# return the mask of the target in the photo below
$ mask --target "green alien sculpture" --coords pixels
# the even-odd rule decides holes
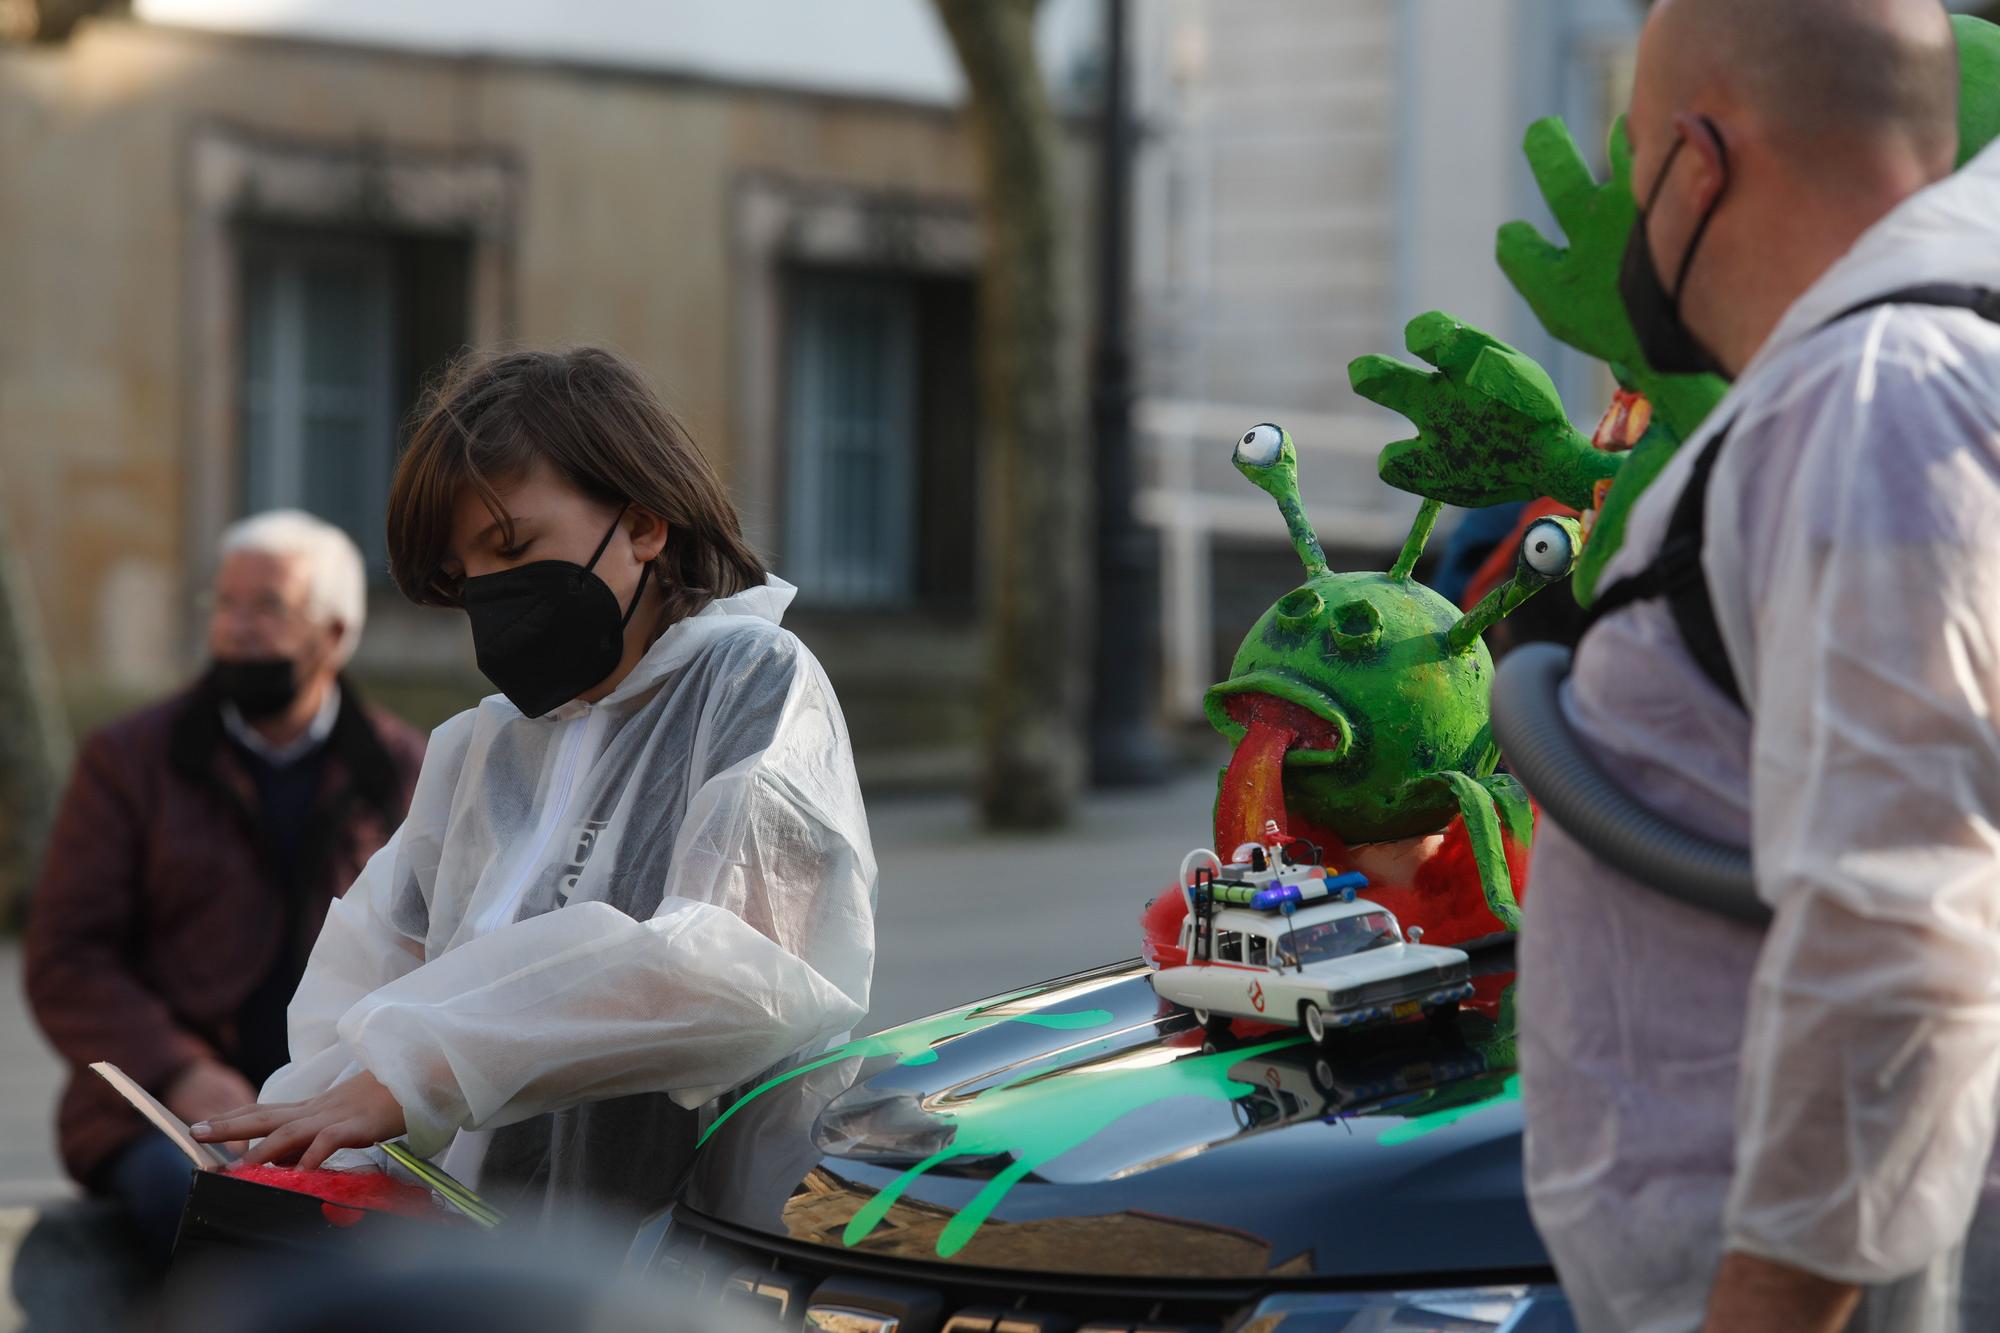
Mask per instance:
[[[1357,844],[1394,842],[1438,833],[1462,818],[1472,864],[1440,865],[1410,885],[1371,884],[1370,896],[1420,921],[1434,942],[1453,943],[1509,932],[1518,924],[1518,900],[1507,848],[1525,849],[1532,836],[1532,809],[1517,782],[1495,772],[1498,756],[1486,714],[1493,663],[1480,635],[1540,589],[1570,576],[1580,538],[1575,522],[1558,519],[1529,530],[1512,577],[1466,614],[1411,576],[1442,507],[1437,499],[1424,502],[1398,558],[1387,572],[1332,572],[1300,502],[1294,441],[1276,425],[1260,425],[1243,436],[1233,455],[1238,470],[1277,501],[1308,579],[1266,611],[1244,640],[1227,679],[1208,690],[1204,706],[1211,721],[1235,746],[1218,789],[1215,838],[1224,852],[1257,837],[1269,819],[1340,861]]]

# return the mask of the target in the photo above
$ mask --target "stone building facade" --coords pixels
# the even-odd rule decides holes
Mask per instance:
[[[64,691],[81,722],[182,679],[200,657],[195,596],[212,572],[218,530],[247,509],[298,503],[343,523],[382,569],[381,505],[403,421],[425,379],[462,347],[585,341],[613,345],[645,368],[727,477],[756,543],[803,590],[792,622],[825,659],[866,743],[863,768],[880,781],[947,781],[969,772],[983,659],[979,458],[971,375],[977,175],[968,129],[954,99],[828,91],[614,62],[458,55],[379,43],[202,30],[126,15],[87,16],[60,40],[0,44],[0,488]],[[358,672],[413,717],[432,722],[479,692],[462,617],[404,605],[380,577]]]

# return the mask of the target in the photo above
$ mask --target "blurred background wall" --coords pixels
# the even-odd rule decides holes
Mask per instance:
[[[987,468],[972,394],[978,182],[956,61],[923,1],[601,0],[558,6],[515,0],[0,0],[0,491],[68,711],[79,726],[174,683],[198,665],[192,597],[210,575],[216,531],[246,509],[297,503],[346,525],[380,568],[382,502],[403,419],[428,374],[465,345],[583,339],[613,344],[644,364],[726,473],[758,543],[803,590],[794,619],[835,675],[873,786],[952,786],[970,778],[984,671]],[[1229,442],[1255,421],[1280,420],[1300,442],[1309,507],[1336,562],[1384,564],[1413,506],[1374,478],[1373,453],[1404,427],[1348,392],[1345,362],[1367,351],[1399,351],[1406,320],[1441,306],[1543,358],[1586,427],[1607,392],[1599,375],[1547,341],[1491,262],[1493,229],[1514,216],[1547,222],[1518,146],[1531,119],[1559,113],[1599,160],[1644,9],[1632,0],[1130,0],[1135,192],[1130,234],[1137,411],[1134,512],[1158,536],[1160,637],[1161,721],[1199,750],[1198,700],[1258,611],[1298,577],[1275,510],[1228,467]],[[405,607],[382,578],[359,671],[380,696],[431,723],[480,692],[460,618]],[[1045,0],[1041,61],[1067,125],[1073,226],[1089,236],[1104,55],[1101,0]],[[1094,314],[1087,272],[1071,294],[1080,380]]]
[[[797,623],[836,674],[871,776],[882,781],[949,779],[968,773],[980,636],[980,461],[972,396],[972,280],[981,250],[956,63],[922,0],[875,0],[858,23],[822,7],[779,3],[538,5],[253,3],[248,0],[164,0],[86,15],[64,34],[0,46],[0,120],[7,184],[0,205],[0,456],[14,528],[71,710],[85,724],[190,672],[200,645],[190,600],[210,575],[218,529],[245,510],[297,504],[343,524],[382,568],[382,510],[402,422],[426,378],[463,346],[576,339],[614,345],[645,365],[727,475],[757,542],[803,590]],[[404,606],[380,577],[358,674],[394,707],[432,723],[480,692],[461,618]],[[1071,83],[1096,31],[1060,2],[1046,13],[1047,68]]]

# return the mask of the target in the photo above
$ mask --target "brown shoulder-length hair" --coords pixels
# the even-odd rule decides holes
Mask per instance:
[[[394,474],[388,506],[388,546],[392,576],[402,593],[420,605],[459,606],[459,581],[445,573],[454,509],[463,487],[472,487],[512,541],[512,523],[493,486],[520,476],[539,458],[567,483],[604,504],[642,507],[667,521],[668,541],[652,566],[665,603],[659,629],[695,613],[709,602],[764,583],[766,568],[743,538],[737,513],[707,460],[631,363],[600,347],[470,354],[453,364],[418,404],[411,436]]]

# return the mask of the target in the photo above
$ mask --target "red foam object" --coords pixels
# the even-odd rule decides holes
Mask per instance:
[[[1422,925],[1426,943],[1449,946],[1490,937],[1505,929],[1487,906],[1472,853],[1470,837],[1461,817],[1448,825],[1442,842],[1422,864],[1411,883],[1373,882],[1359,894],[1392,911],[1404,926]],[[1147,904],[1141,915],[1143,958],[1155,968],[1183,965],[1187,960],[1178,938],[1187,910],[1185,895],[1169,884]],[[1517,901],[1525,902],[1529,848],[1516,842],[1502,826],[1502,844]],[[1329,865],[1338,870],[1345,862],[1348,850],[1337,838],[1315,829],[1302,834],[1325,849]]]
[[[1487,905],[1465,822],[1459,817],[1447,827],[1443,842],[1424,862],[1409,885],[1372,884],[1361,894],[1392,911],[1405,926],[1422,925],[1427,943],[1450,946],[1483,939],[1507,930]],[[1514,841],[1502,824],[1502,845],[1516,903],[1525,903],[1530,849]]]
[[[227,1168],[223,1174],[250,1182],[322,1199],[324,1216],[335,1226],[350,1226],[362,1220],[364,1211],[385,1212],[432,1221],[449,1221],[452,1217],[437,1206],[427,1188],[398,1180],[376,1170],[339,1171],[324,1169],[305,1170],[274,1165],[238,1165]]]
[[[1501,1021],[1505,994],[1514,985],[1515,974],[1511,972],[1487,974],[1473,979],[1475,994],[1470,998],[1461,1002],[1461,1008],[1478,1013],[1497,1024]]]
[[[1187,962],[1186,951],[1179,945],[1180,928],[1188,913],[1185,896],[1170,884],[1147,903],[1141,914],[1142,938],[1142,955],[1147,963],[1155,968],[1182,966]]]

